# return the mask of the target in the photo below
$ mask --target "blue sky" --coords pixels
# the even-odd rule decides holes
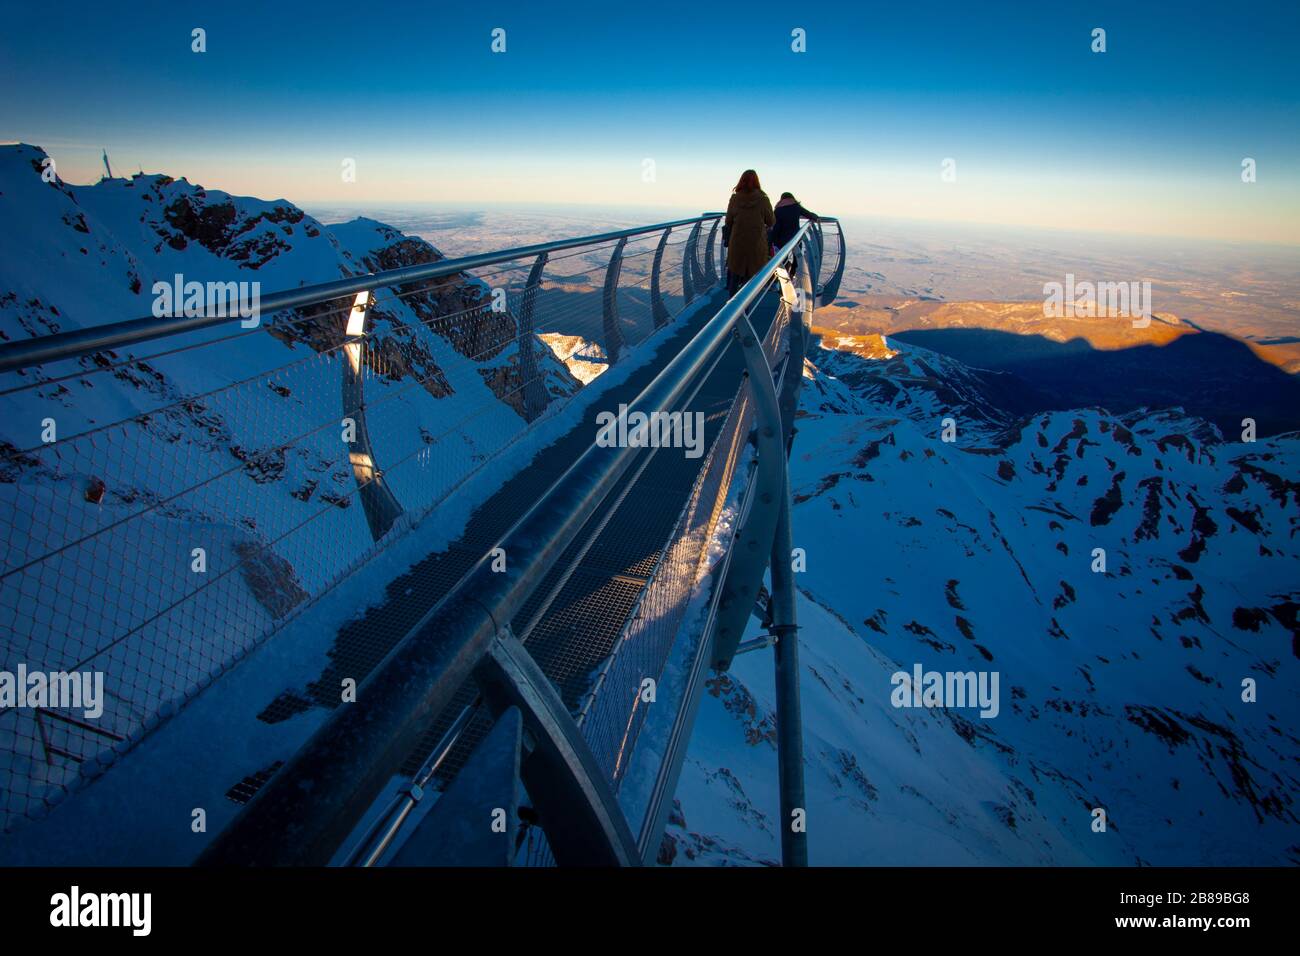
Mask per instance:
[[[793,190],[821,212],[1300,242],[1300,14],[1295,3],[838,3],[372,4],[284,3],[142,4],[47,12],[36,4],[10,10],[0,45],[0,139],[45,145],[71,182],[97,179],[101,144],[120,172],[163,171],[230,191],[308,203],[584,201],[604,205],[716,208],[743,167],[758,167],[770,191]],[[1257,160],[1258,182],[1240,183],[1244,157]],[[207,53],[191,53],[192,28],[207,30]],[[1107,52],[1090,52],[1092,28],[1106,28]],[[506,54],[490,52],[492,28],[506,29]],[[807,53],[790,50],[794,28],[806,30]],[[356,182],[343,182],[342,161],[356,160]],[[940,179],[943,160],[955,159],[956,181]],[[643,177],[646,159],[654,160],[653,182]]]

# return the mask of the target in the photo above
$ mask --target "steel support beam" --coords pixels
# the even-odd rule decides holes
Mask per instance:
[[[715,241],[721,220],[714,220],[709,232],[706,246],[705,265],[707,283],[710,287],[718,282],[718,273],[715,261]]]
[[[530,423],[542,414],[549,402],[544,379],[539,373],[537,359],[533,317],[542,274],[548,259],[548,252],[541,252],[531,268],[523,293],[518,316],[517,343],[522,381],[524,413],[525,420]]]
[[[507,629],[497,637],[475,675],[489,705],[496,713],[507,713],[516,707],[521,712],[533,746],[521,765],[521,777],[541,821],[551,851],[559,865],[592,866],[632,866],[641,863],[635,841],[615,797],[579,729],[551,683],[521,643]]]
[[[822,225],[820,221],[814,223],[807,245],[811,246],[813,253],[813,259],[811,271],[813,289],[817,288],[817,283],[824,257],[824,237]]]
[[[607,361],[610,366],[614,365],[618,360],[624,344],[623,336],[619,323],[617,296],[623,253],[626,242],[626,238],[619,240],[612,253],[605,275],[603,293],[603,315],[604,349]]]
[[[786,364],[779,399],[782,437],[783,485],[777,506],[778,516],[772,547],[770,572],[769,631],[775,641],[775,680],[782,858],[784,866],[806,866],[808,861],[807,842],[807,811],[805,793],[796,600],[793,566],[792,511],[788,458],[792,441],[807,338],[807,328],[813,300],[811,289],[816,240],[809,234],[794,282],[779,272],[783,294],[791,307]]]
[[[785,455],[782,439],[781,413],[771,370],[759,339],[745,315],[736,324],[737,337],[745,363],[750,398],[755,407],[755,438],[757,446],[757,465],[754,494],[732,546],[738,550],[731,560],[723,586],[714,635],[712,666],[723,671],[728,668],[742,637],[769,559],[778,516],[776,507],[784,482]]]
[[[655,863],[702,693],[707,663],[713,658],[724,590],[734,578],[731,567],[745,556],[745,549],[732,544],[713,571],[718,581],[701,633],[701,646],[692,663],[686,682],[683,706],[675,720],[665,746],[664,764],[651,792],[638,843],[645,864]],[[778,708],[780,714],[778,730],[779,759],[784,759],[781,784],[782,812],[788,829],[794,809],[804,809],[802,766],[802,732],[797,683],[797,639],[789,636],[784,655],[777,659],[778,679],[785,682]],[[807,336],[805,315],[801,312],[792,316],[790,350],[779,398],[767,407],[777,410],[782,423],[777,452],[789,448]],[[783,830],[783,858],[788,865],[806,865],[806,838],[790,829],[788,836]],[[771,541],[773,561],[781,550],[788,569],[790,547],[786,540],[789,533],[788,513],[785,528],[780,529],[780,514]],[[799,302],[790,276],[777,271],[783,299],[792,311]],[[795,625],[793,592],[785,587],[780,613],[784,622]],[[769,635],[740,646],[735,654],[774,645],[775,641]],[[805,258],[810,251],[802,237],[782,251],[783,257],[801,246]],[[752,600],[741,606],[738,615],[743,630]],[[787,471],[784,454],[769,454],[769,459],[778,459],[783,478]],[[798,282],[806,289],[809,272],[802,266]],[[753,502],[756,484],[751,481],[746,502]],[[736,297],[744,302],[749,292],[748,284]],[[791,674],[796,682],[795,694],[788,691]],[[807,295],[802,300],[806,307],[813,300]],[[761,585],[762,565],[756,571]],[[762,356],[761,343],[756,351]]]
[[[651,280],[651,303],[653,324],[656,329],[665,327],[670,322],[670,316],[663,302],[661,279],[662,261],[664,253],[672,227],[666,228],[658,243],[653,260]]]
[[[699,294],[704,291],[704,286],[697,274],[697,252],[699,237],[701,230],[701,222],[696,222],[692,228],[685,245],[683,267],[683,283],[685,302],[689,306]]]
[[[786,371],[782,380],[779,402],[783,453],[788,458],[793,432],[793,425],[798,403],[798,395],[802,380],[802,370],[807,341],[807,330],[813,302],[811,290],[811,238],[802,245],[798,273],[792,278],[783,270],[778,272],[782,295],[789,312]]]
[[[349,445],[349,459],[358,488],[358,495],[373,540],[377,541],[389,531],[403,510],[378,468],[368,430],[364,399],[365,355],[367,347],[364,334],[368,298],[362,294],[357,300],[349,317],[347,332],[354,340],[345,343],[342,352],[342,410],[344,420],[352,423],[353,440]]]
[[[782,858],[784,866],[807,866],[807,816],[805,794],[798,652],[798,633],[792,565],[792,545],[788,468],[778,508],[778,518],[771,556],[771,610],[773,623],[769,630],[775,639],[775,682]]]

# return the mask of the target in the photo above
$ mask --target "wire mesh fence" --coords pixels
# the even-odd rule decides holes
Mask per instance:
[[[685,618],[702,577],[709,571],[710,547],[747,446],[755,415],[747,384],[740,385],[730,403],[726,418],[708,450],[704,462],[641,592],[609,654],[591,680],[589,689],[575,716],[595,760],[616,794],[623,783],[649,712],[645,681],[652,678],[656,686],[654,705],[674,711],[685,703],[664,694],[683,690],[664,681],[665,670],[677,642],[689,636],[684,629]],[[791,310],[782,300],[762,342],[770,366],[776,366],[787,344]],[[556,862],[541,831],[529,827],[518,859],[528,866],[551,866]],[[633,833],[638,832],[643,821],[629,820]]]
[[[661,538],[645,539],[646,524],[634,516],[622,521],[622,495],[607,514],[611,516],[578,551],[593,560],[581,570],[583,602],[562,602],[563,612],[546,618],[570,639],[562,642],[563,666],[554,668],[553,626],[539,640],[532,629],[533,616],[524,612],[513,622],[515,630],[573,712],[595,760],[616,793],[625,778],[648,712],[643,694],[648,676],[662,676],[673,652],[692,649],[691,639],[704,637],[701,633],[683,633],[684,621],[713,548],[727,546],[716,538],[720,513],[737,487],[733,481],[755,418],[745,386],[712,400],[725,409],[725,421],[709,443],[707,456],[682,497],[686,500]],[[776,304],[775,315],[765,328],[763,347],[769,368],[781,368],[783,376],[800,372],[782,359],[788,352],[791,304],[800,301],[794,290],[815,284],[801,271]],[[546,866],[556,863],[543,830],[531,816],[524,820],[516,860],[527,865]],[[634,588],[626,611],[611,619],[615,603],[604,591],[597,610],[589,606],[593,582],[606,579],[609,567],[622,568],[611,579]],[[645,794],[623,803],[634,831],[643,831],[654,805],[636,805],[649,796]],[[643,472],[655,460],[651,451],[630,470],[652,479],[643,492],[652,496],[665,490],[664,473]],[[600,642],[588,617],[594,609],[602,616],[601,628],[614,624],[605,652],[595,659],[584,653]],[[669,699],[656,699],[675,714],[685,703],[690,684],[676,684]],[[529,606],[564,591],[564,578],[533,593]],[[637,541],[610,546],[603,542],[612,528],[619,542],[636,525]],[[820,250],[807,247],[802,269],[816,269]],[[558,565],[568,568],[584,560],[568,554]],[[575,683],[589,687],[574,701],[569,697]],[[733,372],[724,372],[712,389],[733,381]],[[492,722],[486,718],[475,737],[480,741]],[[646,556],[629,564],[623,551]],[[590,664],[575,670],[575,662],[584,655]],[[661,778],[668,767],[666,759],[657,771]],[[443,784],[455,778],[454,768]]]
[[[647,677],[659,685],[672,647],[680,633],[682,621],[708,557],[708,547],[753,423],[754,409],[745,384],[737,392],[728,416],[709,452],[704,465],[641,598],[596,681],[580,716],[582,731],[594,755],[616,791],[625,774],[648,710],[644,689]],[[783,301],[764,339],[764,351],[771,363],[778,353],[788,326],[790,310]]]
[[[230,666],[479,474],[542,421],[557,415],[615,360],[637,361],[626,353],[680,313],[710,273],[708,247],[680,228],[558,253],[540,266],[531,258],[428,281],[374,288],[359,329],[352,296],[265,317],[262,327],[142,343],[131,355],[104,352],[0,377],[3,435],[0,448],[0,670],[10,674],[101,674],[99,713],[47,693],[38,704],[0,708],[0,830],[43,812],[80,780],[95,775]],[[613,310],[602,295],[612,270]],[[622,269],[609,268],[617,247]]]

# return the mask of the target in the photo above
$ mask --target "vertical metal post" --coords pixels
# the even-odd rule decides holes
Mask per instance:
[[[743,508],[732,549],[733,554],[722,583],[712,639],[711,666],[722,671],[728,669],[755,603],[770,554],[778,516],[777,505],[784,482],[787,449],[783,437],[783,413],[768,360],[747,316],[737,319],[736,330],[755,408],[754,438],[757,450],[756,471],[753,480],[752,507]],[[779,280],[785,309],[798,304],[793,283],[785,270],[772,263],[772,269]],[[796,390],[801,382],[801,357],[784,381],[783,389]],[[803,239],[810,227],[801,225],[798,245],[783,247],[783,251],[800,248],[806,258],[807,247]],[[744,286],[737,295],[755,287],[757,276]],[[812,304],[804,301],[801,321]]]
[[[812,247],[813,261],[811,272],[813,289],[816,289],[821,267],[824,257],[824,236],[821,223],[817,221],[810,235],[812,241],[808,244]]]
[[[794,278],[799,282],[802,293],[801,311],[798,322],[791,323],[792,337],[790,342],[792,353],[797,345],[792,335],[797,327],[800,337],[797,344],[800,375],[802,374],[802,363],[807,347],[807,333],[810,329],[812,315],[817,305],[816,294],[817,282],[822,260],[823,249],[819,244],[813,262],[807,262],[811,255],[805,257],[805,263],[798,271],[798,275]],[[811,252],[811,241],[805,243],[805,248]],[[793,409],[788,413],[793,415]]]
[[[770,560],[771,590],[769,613],[771,624],[769,631],[775,642],[775,682],[777,721],[777,740],[783,865],[788,866],[807,866],[807,814],[804,780],[796,602],[792,563],[791,495],[788,458],[792,442],[805,349],[808,314],[812,309],[811,274],[815,268],[816,242],[810,230],[801,246],[798,274],[792,278],[784,269],[777,270],[784,306],[789,312],[786,362],[779,399],[782,445],[782,486],[776,505],[778,513]]]
[[[666,326],[671,318],[663,302],[661,282],[661,275],[662,259],[672,227],[670,225],[664,232],[657,246],[653,261],[651,281],[651,301],[653,324],[656,329]]]
[[[623,338],[618,316],[617,295],[623,250],[626,244],[626,237],[620,239],[611,255],[605,278],[603,293],[603,324],[605,341],[604,346],[607,362],[611,366],[617,362],[623,345]]]
[[[365,322],[371,292],[357,294],[344,335],[351,341],[346,341],[340,354],[343,358],[341,388],[343,418],[353,422],[353,441],[349,449],[349,459],[358,489],[358,494],[373,540],[377,541],[389,531],[403,511],[394,494],[385,481],[376,463],[367,423],[364,396],[365,365],[366,361]]]
[[[710,288],[718,282],[718,274],[715,262],[715,242],[721,219],[715,219],[709,232],[706,245],[705,264],[705,274]]]
[[[782,865],[789,867],[807,867],[807,813],[805,795],[798,650],[798,634],[792,566],[791,506],[788,465],[779,505],[778,519],[771,557],[771,590],[770,609],[773,623],[769,631],[775,639],[775,682],[777,721],[777,741],[781,821]]]
[[[778,518],[775,507],[782,487],[785,455],[779,399],[767,357],[747,315],[743,313],[736,320],[736,336],[746,368],[750,399],[754,404],[755,413],[753,434],[757,455],[753,480],[754,492],[749,509],[743,508],[732,546],[733,552],[723,580],[713,635],[712,666],[721,671],[729,668],[758,596],[765,567],[770,559],[774,530]]]
[[[548,259],[548,252],[543,252],[538,255],[530,271],[523,294],[518,318],[517,343],[522,381],[524,413],[525,420],[531,423],[544,411],[550,400],[544,382],[539,374],[535,349],[533,316],[535,304],[543,270]]]
[[[688,236],[684,252],[683,267],[683,284],[685,304],[689,305],[696,297],[698,293],[704,291],[703,283],[696,273],[698,243],[701,230],[701,223],[696,222]]]

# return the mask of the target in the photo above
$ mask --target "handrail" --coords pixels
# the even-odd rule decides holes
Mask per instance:
[[[258,332],[227,325],[4,376],[0,391],[15,395],[52,383],[127,378],[126,406],[60,430],[57,439],[0,452],[13,471],[38,478],[18,483],[0,522],[8,547],[0,566],[6,626],[0,647],[46,663],[97,661],[117,688],[99,725],[112,735],[79,737],[62,760],[39,715],[9,719],[0,746],[0,830],[7,834],[75,792],[151,734],[159,724],[369,560],[405,536],[446,499],[476,510],[495,487],[489,474],[526,450],[530,428],[547,441],[575,424],[594,392],[570,379],[543,337],[557,329],[603,346],[601,314],[622,307],[627,364],[635,368],[670,357],[641,345],[666,330],[686,309],[683,288],[691,263],[684,254],[687,228],[646,233],[629,242],[617,296],[574,290],[570,275],[591,283],[621,240],[523,258],[428,282],[403,284],[269,317]],[[208,571],[157,577],[155,564],[204,544]],[[113,580],[90,596],[84,584],[107,552],[121,558]],[[87,501],[46,522],[48,489],[57,486]],[[513,521],[536,498],[506,495],[504,510]],[[178,514],[211,516],[198,539]],[[644,308],[646,293],[662,307],[653,328]],[[657,272],[647,275],[657,244],[668,249]],[[360,678],[378,662],[368,657],[354,661]],[[595,394],[618,385],[622,372],[596,385]],[[439,576],[431,593],[441,595],[454,582]],[[472,455],[457,445],[461,431],[474,443]],[[404,628],[380,638],[385,649],[404,634]],[[139,389],[138,374],[166,385]],[[275,587],[266,587],[269,566],[275,566]],[[691,320],[692,332],[713,313]],[[509,521],[484,520],[498,531]]]
[[[593,443],[497,544],[511,557],[504,571],[493,571],[490,555],[480,560],[437,607],[433,608],[403,637],[361,688],[356,702],[337,709],[200,856],[200,864],[324,864],[328,862],[424,732],[486,658],[515,615],[619,481],[640,449],[633,447],[602,447]],[[629,405],[633,411],[658,411],[674,408],[699,373],[731,339],[741,321],[809,231],[807,224],[709,320]]]
[[[722,214],[708,214],[698,217],[580,237],[553,241],[362,275],[260,296],[260,312],[264,314],[311,305],[376,288],[447,277],[467,270],[567,249],[613,241],[720,218]],[[81,357],[108,348],[116,348],[214,326],[226,322],[240,320],[238,316],[204,314],[195,316],[156,317],[151,316],[58,333],[0,345],[0,372],[13,371],[64,359]]]

